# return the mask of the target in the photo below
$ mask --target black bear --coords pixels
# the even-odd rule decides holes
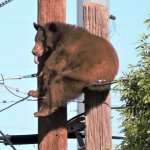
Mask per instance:
[[[34,114],[37,117],[46,116],[52,113],[59,107],[66,105],[68,101],[74,98],[80,94],[86,85],[100,80],[105,80],[109,82],[114,80],[116,74],[118,70],[118,64],[119,64],[117,55],[112,45],[107,40],[102,37],[97,36],[90,33],[86,30],[80,27],[76,27],[72,25],[56,22],[52,22],[42,25],[42,26],[34,23],[34,26],[37,31],[35,38],[35,45],[32,52],[35,57],[35,63],[38,63],[38,57],[42,57],[45,59],[43,63],[43,67],[41,75],[42,81],[41,87],[36,91],[29,91],[28,95],[35,97],[42,97],[41,102],[42,103],[39,111]],[[109,89],[109,85],[104,88]],[[104,89],[98,89],[103,91]]]

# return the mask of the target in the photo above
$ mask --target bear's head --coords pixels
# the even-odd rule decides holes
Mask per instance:
[[[42,26],[38,24],[34,23],[34,28],[35,28],[37,32],[35,38],[35,45],[32,50],[32,52],[35,57],[34,61],[38,64],[38,57],[42,56],[43,55],[50,55],[51,53],[54,49],[55,44],[57,40],[56,36],[57,37],[58,37],[57,34],[58,30],[57,29],[57,24],[55,23],[48,23]]]

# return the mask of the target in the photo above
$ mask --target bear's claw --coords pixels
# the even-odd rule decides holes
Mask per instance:
[[[32,90],[28,92],[28,95],[34,97],[38,97],[39,96],[39,92],[37,91]]]

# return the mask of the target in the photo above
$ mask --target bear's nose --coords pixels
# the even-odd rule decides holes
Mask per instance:
[[[35,55],[36,55],[36,52],[32,51],[32,54]]]

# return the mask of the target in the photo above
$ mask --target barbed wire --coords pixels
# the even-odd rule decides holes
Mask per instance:
[[[6,0],[0,3],[0,8],[13,1],[14,0]]]
[[[25,78],[41,77],[37,74],[33,74],[29,75],[19,76],[8,78],[4,78],[4,77],[1,73],[1,77],[0,81],[1,81],[0,85],[4,86],[6,90],[12,94],[13,95],[22,99],[18,101],[12,101],[10,102],[14,102],[14,103],[5,108],[0,110],[0,112],[1,112],[21,102],[25,100],[32,101],[36,101],[38,100],[28,99],[30,96],[24,97],[18,95],[11,91],[12,90],[16,90],[14,91],[18,92],[28,95],[28,93],[18,88],[6,85],[5,82],[5,80],[14,80],[18,79],[19,80]],[[94,83],[86,85],[88,86],[86,87],[91,86],[95,88],[96,86],[96,88],[102,86],[114,84],[120,82],[127,81],[126,79],[122,79],[120,80],[116,80],[108,82],[104,80],[100,80]],[[85,103],[83,102],[79,102],[75,100],[71,100],[70,102]],[[7,103],[7,101],[3,101],[3,103]],[[121,109],[120,106],[119,108]]]

